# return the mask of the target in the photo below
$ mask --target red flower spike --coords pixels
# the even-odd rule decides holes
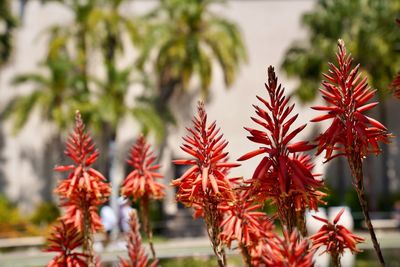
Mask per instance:
[[[361,79],[361,74],[358,73],[359,65],[353,68],[351,55],[346,53],[344,42],[339,39],[337,53],[338,67],[331,63],[329,73],[324,75],[326,80],[322,83],[324,88],[321,92],[328,105],[324,106],[314,107],[314,109],[327,112],[326,116],[325,114],[311,120],[314,122],[328,119],[332,120],[331,126],[322,134],[317,138],[318,144],[318,154],[326,152],[325,157],[327,161],[341,154],[349,156],[352,150],[357,152],[361,158],[370,153],[380,153],[378,142],[388,143],[390,135],[387,131],[386,127],[379,122],[363,114],[366,111],[371,109],[377,105],[377,103],[366,103],[374,96],[375,91],[368,86],[366,78]]]
[[[386,127],[379,122],[365,115],[364,112],[376,106],[376,102],[368,104],[368,101],[374,97],[375,91],[368,86],[366,77],[361,79],[362,75],[358,73],[359,65],[353,68],[351,55],[347,53],[343,40],[338,40],[337,65],[329,64],[330,69],[328,74],[323,75],[326,80],[322,84],[325,89],[320,91],[327,103],[325,109],[317,108],[320,110],[325,110],[329,112],[313,120],[315,121],[326,119],[328,114],[332,122],[326,131],[318,136],[317,140],[318,144],[318,148],[317,155],[325,151],[326,162],[338,156],[346,156],[352,174],[353,184],[357,193],[360,205],[376,252],[380,263],[384,266],[384,259],[369,216],[366,196],[363,182],[364,178],[363,171],[363,159],[369,154],[373,153],[377,154],[380,153],[379,143],[389,143],[389,137],[393,136],[387,132]]]
[[[350,231],[343,226],[339,224],[337,224],[340,218],[344,211],[343,208],[337,215],[332,223],[324,219],[317,216],[312,216],[316,219],[321,221],[325,223],[316,234],[310,237],[313,243],[312,249],[315,250],[322,246],[326,246],[326,250],[321,253],[327,253],[331,254],[333,262],[339,262],[340,257],[344,252],[345,249],[349,249],[353,253],[361,252],[356,248],[356,244],[366,241],[360,237],[355,235]]]
[[[261,236],[269,234],[273,231],[273,223],[264,212],[260,211],[262,205],[253,203],[255,202],[249,196],[247,189],[238,189],[236,192],[234,201],[221,203],[218,208],[225,216],[224,220],[220,223],[223,230],[221,234],[221,239],[226,243],[228,247],[231,247],[231,243],[234,239],[240,244],[238,245],[247,247],[255,245],[254,242],[258,243],[258,240]]]
[[[47,248],[43,251],[50,252],[54,252],[58,253],[47,265],[47,267],[63,267],[67,266],[86,267],[87,255],[83,253],[74,251],[83,244],[83,237],[73,225],[62,220],[61,219],[57,225],[53,226],[52,231],[49,238]]]
[[[312,173],[313,166],[310,162],[311,160],[308,156],[304,156],[298,153],[307,151],[315,147],[315,146],[305,141],[292,142],[295,137],[304,129],[306,125],[302,125],[292,130],[293,125],[296,120],[298,115],[291,115],[294,105],[289,104],[290,98],[284,95],[284,88],[279,84],[273,66],[268,67],[268,81],[265,85],[268,96],[267,100],[257,96],[266,110],[258,106],[254,107],[259,118],[252,117],[252,120],[261,126],[264,130],[260,130],[249,128],[245,128],[251,135],[247,137],[252,141],[262,145],[257,149],[250,152],[239,158],[239,160],[246,160],[258,155],[266,154],[258,165],[254,172],[251,180],[253,193],[261,202],[267,199],[272,199],[273,203],[277,205],[280,220],[290,231],[297,225],[288,225],[288,222],[297,224],[294,213],[302,214],[305,208],[317,209],[318,196],[322,195],[317,189],[322,186],[322,182],[316,179],[316,175]]]
[[[228,163],[228,153],[224,151],[228,143],[218,129],[215,121],[208,125],[207,116],[203,103],[199,101],[198,108],[198,115],[193,120],[193,128],[187,128],[188,135],[183,138],[184,142],[181,149],[191,156],[192,159],[186,160],[177,160],[173,163],[180,165],[187,165],[191,166],[181,177],[172,181],[172,185],[178,187],[177,200],[190,207],[195,207],[196,211],[194,216],[203,216],[206,224],[208,233],[213,249],[218,261],[218,266],[225,266],[226,259],[222,241],[220,236],[221,230],[221,222],[224,216],[218,209],[219,204],[228,201],[234,200],[233,188],[238,182],[239,178],[227,178],[229,170],[240,165],[235,163]]]
[[[235,200],[233,201],[221,203],[218,207],[220,213],[225,215],[225,218],[222,220],[221,225],[222,231],[220,235],[223,242],[230,248],[232,241],[236,240],[239,248],[240,248],[243,259],[247,266],[258,266],[257,264],[261,256],[259,246],[262,241],[270,242],[269,240],[275,238],[274,225],[272,221],[264,212],[260,211],[262,205],[258,204],[250,197],[248,187],[240,187],[235,190]]]
[[[69,172],[68,177],[59,183],[55,191],[60,197],[63,203],[63,206],[67,207],[67,211],[63,218],[66,223],[71,223],[82,233],[83,239],[82,247],[84,253],[88,256],[84,265],[92,267],[99,264],[95,259],[92,245],[93,243],[93,233],[103,228],[97,212],[97,207],[106,201],[111,191],[110,185],[105,182],[105,177],[99,172],[91,167],[98,157],[99,153],[95,150],[95,146],[90,135],[85,130],[85,126],[78,111],[75,118],[75,129],[69,136],[66,146],[65,154],[73,160],[74,164],[63,166],[57,166],[55,170],[61,172]],[[75,265],[66,265],[70,267]]]
[[[161,179],[162,175],[158,173],[161,165],[154,164],[156,158],[153,153],[149,144],[147,144],[145,138],[141,135],[135,144],[131,149],[130,154],[130,159],[127,161],[129,165],[133,167],[133,171],[129,173],[123,182],[121,190],[121,194],[126,197],[132,197],[135,201],[146,195],[150,199],[158,199],[163,198],[165,194],[164,191],[165,187],[163,184],[156,182],[156,179]]]
[[[263,256],[261,257],[261,261],[268,266],[285,267],[289,266],[294,267],[307,267],[314,266],[314,263],[312,259],[314,253],[309,249],[309,245],[306,239],[302,239],[297,231],[292,231],[291,235],[286,229],[283,232],[283,239],[277,236],[275,242],[262,248],[263,252]]]
[[[227,162],[228,153],[223,150],[227,146],[228,142],[223,139],[223,135],[218,132],[220,131],[216,126],[216,122],[207,125],[207,116],[204,108],[204,104],[200,102],[198,105],[198,117],[195,117],[193,121],[194,125],[193,128],[187,128],[189,135],[182,138],[185,142],[180,148],[194,158],[190,160],[178,160],[172,161],[178,165],[192,165],[181,177],[173,181],[172,184],[178,187],[177,200],[191,207],[195,203],[202,205],[204,200],[209,197],[220,199],[233,199],[230,179],[226,176],[229,170],[234,167],[240,166],[240,164]]]
[[[131,213],[129,222],[131,230],[128,235],[127,240],[127,246],[129,258],[128,260],[126,259],[120,258],[119,266],[122,267],[156,267],[158,263],[157,261],[153,261],[149,266],[148,263],[148,258],[143,247],[139,229],[140,225],[138,220],[136,211],[132,211]]]
[[[140,199],[142,224],[143,222],[144,231],[148,239],[153,258],[156,259],[156,255],[152,239],[152,229],[149,218],[149,200],[154,199],[159,199],[163,198],[165,194],[164,191],[165,187],[162,183],[156,182],[156,179],[161,179],[163,176],[157,172],[161,166],[157,164],[155,164],[156,158],[151,150],[151,146],[146,142],[145,138],[141,135],[131,149],[130,153],[130,157],[127,161],[129,165],[133,167],[133,171],[129,173],[123,182],[121,189],[121,194],[127,198],[132,197],[135,201]]]
[[[64,219],[70,221],[74,221],[77,228],[82,229],[83,225],[83,210],[87,208],[91,210],[91,221],[97,221],[97,206],[105,202],[111,191],[110,185],[105,182],[105,177],[99,172],[90,166],[96,161],[99,154],[95,149],[95,146],[89,134],[85,132],[85,126],[82,120],[79,112],[76,113],[76,123],[74,131],[69,137],[65,154],[71,158],[75,164],[71,165],[54,167],[56,171],[63,172],[70,171],[68,177],[60,183],[55,191],[64,201],[66,206],[73,207],[74,210],[79,210],[79,212],[74,212],[75,215],[79,214],[80,219],[76,219],[68,218],[68,212]],[[94,231],[102,228],[101,225],[95,225]]]

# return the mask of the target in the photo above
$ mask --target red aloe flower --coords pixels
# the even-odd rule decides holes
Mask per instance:
[[[325,156],[327,161],[333,158],[341,155],[346,156],[352,173],[353,181],[366,222],[377,254],[380,262],[384,267],[384,260],[369,217],[367,202],[364,190],[363,179],[362,160],[370,153],[380,153],[379,142],[388,143],[391,136],[384,125],[362,113],[369,110],[376,106],[379,102],[366,103],[374,97],[375,91],[370,88],[367,83],[367,78],[358,73],[359,65],[353,68],[351,54],[347,55],[345,46],[343,41],[339,39],[337,56],[338,66],[330,63],[330,67],[329,74],[323,74],[326,80],[322,82],[324,89],[320,90],[327,103],[326,106],[313,107],[317,110],[326,111],[328,113],[311,120],[315,122],[332,119],[332,122],[328,129],[317,138],[318,144],[318,154],[325,150]]]
[[[102,228],[97,213],[97,207],[106,201],[111,191],[110,187],[103,175],[90,166],[97,160],[99,154],[89,134],[85,132],[85,126],[78,111],[77,111],[74,131],[70,135],[67,142],[65,154],[73,160],[75,163],[67,166],[59,166],[55,168],[56,171],[63,172],[70,171],[68,177],[60,183],[55,191],[60,195],[64,206],[67,206],[67,211],[63,218],[69,223],[73,223],[83,234],[83,250],[88,256],[88,266],[95,266],[95,260],[93,254],[93,233]]]
[[[314,118],[311,122],[316,122],[329,119],[333,119],[332,123],[326,131],[318,137],[318,154],[325,150],[327,161],[339,155],[350,156],[355,153],[362,158],[370,153],[380,153],[378,141],[389,143],[387,128],[379,122],[363,114],[367,111],[377,106],[378,102],[366,103],[374,97],[376,90],[371,89],[367,83],[367,78],[358,73],[360,64],[353,68],[351,54],[347,55],[345,46],[343,41],[339,39],[337,56],[338,66],[329,63],[330,69],[328,74],[323,74],[326,80],[322,82],[324,89],[320,90],[328,106],[315,106],[313,109],[326,112],[328,113]]]
[[[262,231],[260,233],[256,238],[251,244],[252,245],[247,246],[247,251],[250,259],[250,264],[247,266],[265,266],[265,251],[270,250],[274,250],[278,248],[277,241],[277,235],[274,230],[274,225],[272,220],[266,216],[260,220],[261,227]]]
[[[265,213],[260,210],[262,206],[261,204],[255,204],[254,200],[250,198],[249,192],[246,187],[236,189],[235,199],[234,201],[221,203],[218,208],[225,216],[224,220],[220,223],[223,230],[221,233],[221,238],[227,245],[230,249],[232,241],[236,240],[241,251],[244,260],[248,266],[252,266],[252,257],[251,253],[252,249],[258,245],[261,238],[272,238],[276,235],[273,232],[274,225],[270,218]]]
[[[291,231],[300,222],[295,218],[303,216],[304,208],[316,209],[315,200],[315,196],[319,194],[315,190],[322,186],[322,182],[316,179],[316,175],[311,172],[313,166],[310,162],[309,157],[302,156],[299,152],[308,151],[315,146],[303,141],[292,143],[293,139],[305,128],[305,124],[292,130],[290,130],[298,115],[290,116],[295,104],[289,105],[290,98],[284,95],[284,90],[279,83],[272,66],[268,67],[268,82],[265,86],[269,99],[267,100],[257,96],[268,111],[258,106],[253,105],[259,118],[252,117],[252,120],[264,128],[264,130],[260,130],[249,128],[245,128],[250,134],[249,139],[254,142],[263,145],[258,149],[250,152],[239,158],[239,160],[246,160],[261,154],[266,154],[256,168],[251,181],[254,192],[260,201],[267,199],[272,199],[277,206],[280,220]]]
[[[262,261],[266,266],[283,267],[307,267],[314,266],[313,260],[313,252],[309,248],[308,239],[301,239],[301,238],[298,232],[294,230],[291,234],[285,229],[283,232],[283,239],[277,236],[276,237],[276,241],[270,245],[264,246],[263,251]],[[259,266],[263,266],[262,264]]]
[[[257,237],[261,235],[261,232],[265,230],[262,226],[262,221],[269,218],[264,212],[258,210],[263,206],[260,204],[255,204],[249,197],[248,192],[242,191],[237,194],[236,200],[230,202],[226,202],[219,205],[218,209],[225,214],[225,219],[220,223],[223,230],[221,234],[222,238],[230,248],[232,240],[237,240],[239,244],[242,244],[246,246],[252,245],[252,243],[256,241]]]
[[[172,184],[178,188],[177,200],[190,206],[194,203],[202,203],[205,198],[213,197],[227,199],[233,199],[229,178],[226,177],[227,169],[239,166],[241,164],[225,162],[228,157],[228,152],[223,152],[228,143],[223,139],[223,135],[218,133],[220,130],[216,128],[216,123],[215,121],[209,125],[207,123],[207,115],[204,108],[204,104],[200,102],[198,106],[198,117],[193,119],[194,128],[186,128],[190,134],[182,139],[186,142],[180,148],[194,158],[189,160],[174,160],[173,162],[178,165],[192,165],[180,178],[173,181]]]
[[[119,267],[146,267],[148,264],[148,258],[142,245],[142,242],[140,234],[140,229],[139,231],[140,225],[137,216],[136,211],[132,211],[130,216],[130,220],[129,222],[131,230],[128,235],[127,246],[128,250],[129,260],[124,259],[120,257]],[[156,267],[159,261],[153,261],[148,267]]]
[[[166,189],[164,185],[155,181],[155,179],[161,179],[163,176],[157,172],[161,166],[157,164],[154,164],[156,158],[153,153],[149,144],[147,144],[145,138],[141,135],[131,149],[130,154],[130,159],[126,162],[133,167],[133,171],[129,173],[123,182],[121,190],[121,194],[127,198],[131,197],[135,200],[140,200],[141,204],[141,215],[144,227],[144,231],[148,239],[152,254],[154,259],[156,259],[156,255],[152,239],[152,231],[149,218],[149,199],[158,199],[163,198],[165,194],[163,190]]]
[[[327,252],[331,255],[334,266],[340,266],[339,264],[340,257],[344,252],[345,249],[350,249],[352,253],[354,252],[356,253],[361,251],[357,249],[356,244],[360,243],[365,241],[365,239],[355,235],[345,227],[339,224],[337,224],[340,218],[344,211],[343,208],[337,215],[332,223],[325,219],[313,215],[314,218],[325,223],[316,234],[309,238],[313,241],[313,245],[312,249],[316,250],[320,247],[325,245],[327,249],[321,253]]]
[[[145,196],[151,199],[158,199],[163,198],[165,194],[164,192],[165,186],[155,180],[164,177],[156,171],[160,170],[160,165],[154,163],[156,159],[152,152],[149,144],[147,144],[145,138],[141,135],[138,139],[135,145],[131,148],[130,155],[130,159],[127,161],[129,165],[133,167],[133,171],[129,173],[123,182],[121,190],[121,194],[126,197],[132,197],[135,201]]]
[[[178,187],[177,200],[189,206],[195,205],[199,211],[198,214],[204,214],[204,218],[206,223],[209,236],[215,253],[218,259],[219,266],[225,266],[225,255],[220,238],[220,224],[223,216],[218,210],[218,205],[222,202],[234,199],[232,188],[232,182],[227,176],[228,170],[240,164],[227,162],[228,152],[223,152],[228,143],[223,138],[216,126],[216,122],[209,124],[207,122],[207,116],[203,103],[199,102],[198,107],[198,116],[193,119],[194,128],[187,128],[189,135],[182,138],[185,142],[181,147],[183,151],[189,154],[194,159],[184,160],[175,160],[174,163],[180,165],[192,165],[180,178],[172,181],[172,184]]]
[[[65,208],[65,214],[62,218],[67,222],[72,224],[78,229],[82,232],[82,219],[84,215],[81,207],[81,200],[72,199],[64,202],[61,206]],[[90,218],[90,228],[93,233],[103,228],[100,216],[99,217],[97,205],[101,205],[101,202],[91,202],[92,204],[96,203],[100,204],[92,205],[88,206],[87,211]]]
[[[63,220],[60,220],[59,225],[55,225],[52,230],[50,238],[48,240],[48,244],[45,250],[47,252],[57,252],[58,254],[48,263],[47,267],[63,267],[67,266],[86,267],[87,255],[83,253],[73,251],[83,244],[83,237],[73,225],[74,224],[67,223]]]

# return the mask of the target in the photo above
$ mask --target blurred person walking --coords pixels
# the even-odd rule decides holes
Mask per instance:
[[[103,225],[105,233],[105,238],[103,241],[103,247],[106,248],[109,244],[111,240],[111,236],[112,230],[116,228],[117,226],[117,218],[113,210],[109,205],[109,203],[107,203],[101,208],[100,213],[101,221]]]
[[[129,232],[130,231],[130,227],[129,223],[130,215],[133,209],[131,206],[131,201],[127,198],[120,197],[118,200],[119,204],[119,228],[121,233],[124,234]]]

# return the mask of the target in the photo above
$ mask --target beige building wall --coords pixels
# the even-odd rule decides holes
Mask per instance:
[[[294,41],[304,39],[307,33],[301,25],[300,20],[302,14],[312,9],[315,0],[282,0],[270,1],[244,0],[242,1],[228,1],[225,7],[217,7],[214,11],[229,17],[240,25],[245,39],[249,60],[242,68],[234,85],[229,90],[225,90],[219,68],[215,68],[214,81],[211,87],[211,101],[206,105],[210,119],[216,119],[229,143],[228,147],[232,159],[236,159],[243,154],[257,147],[257,145],[247,140],[244,126],[255,126],[249,117],[255,114],[251,105],[257,103],[256,95],[265,96],[264,85],[267,67],[271,65],[275,66],[281,82],[286,88],[286,92],[291,93],[296,81],[287,81],[279,67],[285,51]],[[42,176],[45,163],[41,162],[45,144],[54,129],[43,123],[37,115],[28,124],[17,136],[12,136],[10,124],[1,122],[1,127],[4,143],[0,165],[0,181],[1,191],[28,211],[43,198],[43,192],[51,192],[45,188],[53,188],[57,181]],[[29,0],[22,23],[15,37],[15,54],[10,63],[0,74],[0,108],[14,95],[15,89],[9,84],[12,77],[19,73],[37,71],[40,60],[45,57],[46,45],[46,37],[43,33],[48,26],[69,23],[74,18],[70,12],[58,4],[41,5],[39,0]],[[166,154],[171,158],[186,157],[179,149],[181,142],[181,136],[185,134],[184,127],[189,124],[197,100],[196,89],[191,95],[174,102],[179,124],[179,129],[172,129],[172,134],[168,140],[169,149]],[[127,149],[139,129],[133,120],[127,119],[119,129],[117,149],[117,162],[122,162],[126,155]],[[123,8],[126,14],[143,12],[156,3],[155,1],[137,0]],[[232,174],[250,177],[259,159],[245,161],[241,167],[236,169]],[[298,125],[309,120],[313,115],[309,108],[297,104],[295,111],[300,113]],[[118,163],[114,170],[115,177],[123,177],[124,166]],[[169,196],[170,204],[167,208],[167,212],[173,213],[175,209],[173,205],[173,192]],[[126,56],[127,62],[132,61],[135,56],[135,51],[128,51]],[[166,168],[166,179],[173,179],[173,170]],[[299,138],[306,137],[312,132],[310,125]],[[317,164],[317,171],[323,171],[324,166]],[[25,86],[23,90],[28,93],[32,88]]]

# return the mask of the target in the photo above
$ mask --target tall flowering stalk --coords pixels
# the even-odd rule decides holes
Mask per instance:
[[[337,215],[334,219],[333,223],[331,223],[327,220],[313,215],[314,218],[324,223],[324,224],[319,230],[316,234],[310,237],[313,243],[312,249],[316,250],[320,247],[325,245],[327,249],[321,253],[327,252],[331,255],[332,263],[335,267],[341,267],[340,258],[343,253],[345,249],[349,249],[353,254],[361,251],[357,249],[356,244],[358,243],[365,242],[364,238],[355,235],[350,231],[346,228],[338,223],[340,218],[344,211],[343,208]]]
[[[174,163],[180,165],[187,165],[192,166],[180,177],[171,183],[178,188],[176,199],[189,207],[196,206],[198,213],[204,215],[207,230],[213,249],[218,261],[218,266],[226,266],[225,254],[222,241],[220,236],[221,232],[221,223],[223,219],[223,214],[217,209],[220,203],[234,199],[234,195],[232,191],[232,182],[227,176],[228,170],[240,164],[227,162],[228,156],[228,152],[223,152],[228,143],[219,132],[216,126],[216,122],[209,124],[207,122],[207,115],[203,103],[199,102],[198,107],[198,115],[193,120],[194,128],[187,128],[189,134],[182,139],[186,142],[180,148],[193,158],[186,160],[175,160]]]
[[[87,266],[87,255],[83,253],[74,251],[79,247],[83,245],[83,238],[81,234],[78,230],[74,225],[70,223],[66,223],[64,220],[60,220],[58,224],[53,227],[50,238],[48,240],[48,244],[45,250],[47,252],[56,252],[57,254],[47,265],[47,267],[61,267],[70,266],[83,267]]]
[[[156,260],[156,255],[152,239],[152,231],[149,216],[149,201],[152,199],[159,199],[163,198],[165,194],[164,191],[165,186],[163,184],[156,182],[156,179],[161,179],[163,176],[157,172],[161,166],[155,163],[156,157],[154,156],[150,146],[142,135],[141,135],[131,149],[130,153],[130,157],[127,162],[134,169],[128,175],[123,182],[121,190],[121,194],[127,198],[132,197],[135,201],[140,199],[141,215],[144,227],[144,231],[148,239],[153,258],[153,260]]]
[[[140,225],[137,216],[136,211],[132,211],[130,217],[129,223],[131,230],[128,234],[127,241],[127,245],[129,260],[120,258],[119,267],[147,267],[149,261],[144,249],[142,246],[142,242],[140,234],[140,229],[139,231]],[[158,262],[158,261],[153,259],[153,262],[148,267],[156,267]]]
[[[260,202],[268,198],[277,206],[278,214],[280,220],[283,226],[287,227],[288,231],[292,232],[295,227],[299,228],[304,236],[306,232],[304,218],[304,213],[306,208],[317,210],[317,205],[321,198],[324,194],[317,190],[322,186],[322,182],[316,179],[317,175],[312,173],[313,165],[309,156],[302,155],[301,153],[310,150],[316,146],[304,141],[292,142],[295,137],[305,128],[305,124],[298,127],[293,130],[290,129],[297,118],[298,114],[292,116],[291,113],[295,104],[289,105],[290,98],[285,96],[283,87],[279,84],[273,66],[268,67],[268,81],[265,86],[268,97],[267,101],[257,95],[258,100],[262,103],[264,107],[253,105],[258,116],[251,118],[254,122],[261,126],[264,130],[259,130],[251,128],[245,128],[250,134],[248,139],[261,145],[258,149],[250,152],[239,158],[240,161],[249,159],[258,155],[264,154],[263,158],[255,170],[251,180],[251,186],[254,194]]]
[[[390,135],[385,126],[376,120],[365,115],[364,113],[376,106],[379,102],[368,103],[368,101],[374,97],[376,90],[372,90],[367,83],[367,78],[358,73],[359,65],[353,68],[351,54],[347,55],[345,45],[343,41],[339,39],[337,57],[338,65],[329,64],[330,69],[328,74],[324,74],[325,79],[322,83],[324,89],[320,90],[327,104],[326,106],[320,106],[313,108],[327,113],[311,120],[315,122],[331,119],[332,122],[328,129],[317,138],[318,144],[318,154],[325,152],[326,162],[338,156],[346,156],[353,178],[353,182],[375,249],[380,262],[384,267],[384,260],[369,215],[367,201],[364,188],[362,162],[365,157],[371,153],[380,154],[379,142],[388,143]]]
[[[106,202],[111,190],[109,185],[103,175],[90,166],[98,159],[99,153],[96,149],[91,137],[85,130],[85,126],[78,111],[75,118],[75,129],[69,136],[65,153],[72,160],[74,164],[56,167],[55,170],[61,172],[69,172],[68,177],[59,184],[55,191],[59,194],[63,203],[62,205],[66,207],[66,213],[63,218],[67,224],[71,223],[82,233],[83,239],[82,245],[84,254],[87,255],[87,266],[91,267],[95,266],[95,262],[93,248],[93,233],[103,228],[97,211],[98,206]]]

